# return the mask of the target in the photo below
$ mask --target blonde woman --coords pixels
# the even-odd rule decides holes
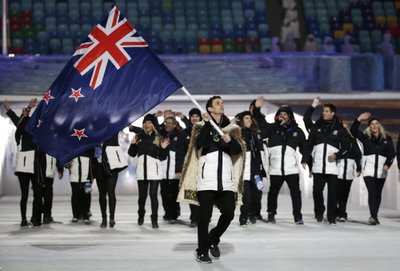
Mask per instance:
[[[162,169],[161,160],[166,160],[166,153],[165,149],[169,143],[168,139],[161,141],[161,140],[158,130],[158,122],[156,117],[152,114],[147,114],[143,120],[143,130],[132,139],[128,154],[133,157],[137,156],[136,177],[138,181],[138,188],[139,194],[138,203],[139,207],[138,214],[139,215],[138,224],[140,225],[144,224],[145,204],[149,192],[151,200],[151,210],[152,208],[151,220],[153,228],[158,228],[158,203],[157,194],[159,183],[162,178]],[[150,185],[150,191],[148,191]]]
[[[368,191],[368,202],[371,216],[368,222],[372,225],[376,225],[380,224],[378,217],[379,205],[380,207],[382,190],[386,179],[388,170],[393,162],[395,155],[395,151],[392,139],[388,133],[385,130],[377,118],[371,117],[370,112],[364,112],[354,121],[351,127],[351,132],[363,145],[364,152],[363,155],[363,163],[362,168],[364,180]],[[360,124],[363,120],[368,120],[368,126],[363,133],[359,129]]]

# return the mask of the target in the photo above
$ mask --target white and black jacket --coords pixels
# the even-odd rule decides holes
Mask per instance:
[[[106,173],[111,176],[111,175],[116,174],[121,171],[125,169],[128,165],[127,158],[125,154],[122,150],[119,144],[118,139],[119,132],[109,139],[103,142],[101,146],[101,162],[96,159],[92,159],[94,167],[102,166]]]
[[[265,157],[263,144],[263,140],[260,133],[255,132],[248,128],[242,128],[241,131],[242,137],[246,143],[246,155],[244,171],[243,176],[244,181],[249,181],[253,180],[255,175],[259,175],[262,178],[267,176],[265,169],[266,168],[265,161],[264,157]]]
[[[373,136],[370,138],[365,134],[359,130],[360,122],[356,119],[353,123],[351,127],[351,132],[357,139],[361,141],[363,148],[362,169],[364,177],[370,177],[382,179],[386,178],[386,173],[383,172],[383,166],[386,165],[390,167],[394,160],[395,156],[395,151],[392,139],[388,134],[385,138],[381,136],[377,138]]]
[[[338,175],[339,173],[338,160],[346,158],[350,147],[350,136],[347,131],[342,125],[336,115],[331,121],[325,121],[321,118],[313,124],[311,120],[311,115],[314,109],[313,107],[309,107],[304,116],[304,121],[309,132],[309,135],[306,146],[306,154],[303,158],[304,161],[308,161],[312,157],[312,161],[311,165],[313,173],[324,174]],[[336,161],[328,161],[328,156],[332,155],[336,154]]]
[[[268,170],[270,175],[283,176],[295,174],[299,174],[298,163],[299,158],[296,150],[298,147],[302,156],[305,150],[306,141],[304,133],[293,118],[288,125],[283,126],[278,122],[271,124],[266,121],[264,116],[259,112],[259,108],[255,108],[253,115],[256,120],[257,120],[262,132],[261,134],[266,143],[268,151],[268,157],[269,165]]]
[[[355,177],[355,172],[361,172],[361,162],[362,154],[359,146],[356,139],[352,137],[350,144],[350,148],[347,157],[338,161],[339,169],[338,179],[345,180],[353,180]]]
[[[72,160],[70,164],[69,170],[70,176],[69,175],[70,181],[70,182],[75,183],[80,183],[91,182],[93,178],[92,162],[94,151],[93,147]]]
[[[183,148],[183,144],[180,133],[177,129],[169,133],[165,132],[162,138],[169,138],[170,143],[166,149],[167,155],[166,159],[162,161],[163,175],[163,179],[170,180],[174,179],[178,179],[175,173],[181,173],[183,164],[184,154],[180,149]],[[183,157],[179,157],[182,156],[183,154]]]
[[[237,155],[241,154],[242,150],[241,146],[237,140],[231,136],[231,140],[229,143],[225,143],[220,137],[215,129],[211,125],[209,122],[205,122],[204,126],[202,127],[199,135],[197,138],[196,145],[197,149],[201,149],[201,154],[199,160],[199,170],[200,174],[197,184],[197,191],[213,190],[214,191],[237,191],[233,179],[233,163],[231,157],[233,155]],[[215,122],[222,128],[227,126],[231,123],[227,117],[223,117],[220,123]],[[238,131],[239,130],[238,126],[234,125]]]
[[[137,180],[162,180],[163,176],[162,166],[161,161],[166,159],[167,151],[158,146],[154,144],[155,138],[155,133],[148,134],[144,132],[142,132],[137,135],[138,139],[137,144],[131,144],[129,149],[128,154],[133,157],[138,156],[136,171],[136,176]]]

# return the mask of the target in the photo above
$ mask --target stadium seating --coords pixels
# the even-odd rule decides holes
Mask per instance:
[[[397,37],[397,32],[399,28],[400,16],[400,0],[309,0],[303,0],[304,13],[306,22],[307,32],[322,39],[326,36],[331,36],[335,41],[337,51],[340,51],[340,46],[343,42],[343,36],[350,34],[355,42],[355,49],[364,53],[376,53],[381,42],[383,34],[387,32],[391,32],[393,39],[392,40],[395,50],[400,49],[399,44],[399,37]]]
[[[122,13],[138,30],[156,52],[165,54],[196,53],[202,54],[215,53],[253,52],[268,51],[270,47],[270,38],[268,20],[266,11],[265,0],[115,0],[10,0],[9,9],[11,45],[11,52],[33,54],[71,54],[78,45],[85,40],[94,26],[102,21],[115,3]]]

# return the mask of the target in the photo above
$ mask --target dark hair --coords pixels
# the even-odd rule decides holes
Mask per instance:
[[[169,119],[173,120],[174,125],[177,125],[178,123],[178,122],[175,117],[171,116],[170,116],[166,118],[165,118],[164,122],[165,122]]]
[[[212,104],[215,99],[221,99],[221,97],[219,96],[213,96],[210,98],[209,99],[206,104],[206,109],[208,113],[210,113],[208,109],[210,107],[212,107]]]
[[[336,106],[330,103],[326,104],[323,105],[324,109],[325,107],[329,108],[332,113],[333,111],[336,115]]]

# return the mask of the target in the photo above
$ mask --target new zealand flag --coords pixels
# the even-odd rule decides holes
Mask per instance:
[[[44,96],[42,100],[28,122],[26,128],[40,148],[50,155],[56,157],[63,164],[69,161],[87,149],[109,138],[160,103],[182,86],[182,85],[156,55],[152,52],[147,43],[137,32],[133,26],[123,16],[115,6],[104,21],[96,26],[89,35],[89,39],[80,45]]]

